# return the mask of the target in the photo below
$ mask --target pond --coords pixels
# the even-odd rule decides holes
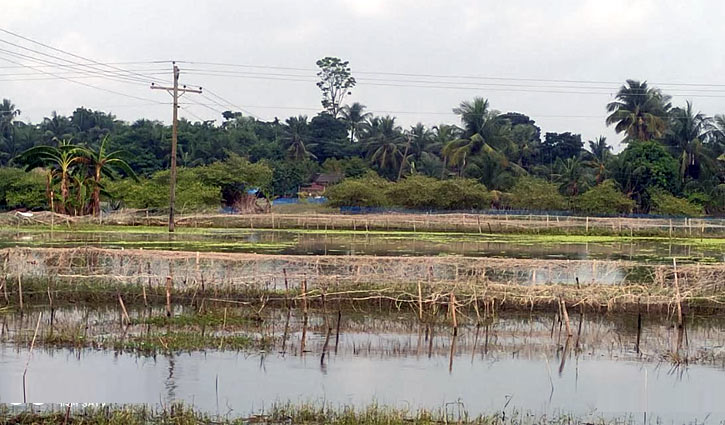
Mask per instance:
[[[26,393],[29,402],[76,402],[155,403],[182,400],[210,413],[245,415],[277,403],[322,403],[363,406],[375,402],[391,406],[436,409],[444,406],[461,407],[471,414],[524,410],[540,413],[564,411],[580,415],[642,413],[668,421],[703,419],[709,414],[709,421],[725,420],[725,408],[719,388],[725,387],[725,323],[715,318],[691,318],[683,338],[666,318],[645,316],[639,337],[636,316],[572,316],[573,337],[568,338],[553,314],[501,316],[481,326],[462,325],[455,337],[443,318],[435,323],[420,324],[414,315],[394,311],[342,312],[339,337],[335,335],[337,312],[312,312],[306,321],[300,311],[266,310],[264,322],[232,330],[272,336],[276,341],[273,348],[236,351],[209,349],[149,356],[105,350],[35,348],[27,374]],[[12,343],[13,333],[33,331],[38,316],[34,311],[21,318],[16,313],[3,316],[4,341],[0,346],[0,403],[23,401],[22,377],[29,350]],[[75,308],[56,311],[56,323],[71,325],[84,318],[94,334],[119,333],[118,311]],[[41,332],[47,332],[49,313],[45,313]],[[322,357],[327,339],[329,353]],[[130,315],[149,314],[139,309]],[[672,361],[675,350],[679,362]]]

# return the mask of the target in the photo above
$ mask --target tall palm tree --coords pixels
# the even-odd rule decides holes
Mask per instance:
[[[19,162],[26,164],[26,170],[30,171],[35,168],[41,167],[45,167],[49,168],[50,176],[60,182],[61,198],[61,203],[58,207],[58,211],[62,213],[68,213],[69,199],[70,179],[72,168],[77,164],[82,162],[83,149],[78,146],[71,144],[69,140],[63,140],[58,142],[58,146],[47,146],[43,145],[34,147],[25,151],[20,155]]]
[[[366,106],[356,102],[351,105],[345,105],[341,110],[341,117],[347,126],[351,143],[355,142],[358,137],[358,135],[366,122],[366,120],[372,117],[372,113],[365,112]]]
[[[488,100],[481,98],[476,98],[471,102],[465,101],[457,108],[453,110],[456,114],[460,115],[464,130],[463,137],[449,142],[444,147],[442,152],[449,164],[453,166],[457,166],[460,174],[464,172],[467,162],[467,158],[473,155],[483,155],[506,166],[510,165],[502,150],[512,142],[509,136],[510,126],[507,121],[498,119],[499,112],[489,109]]]
[[[294,160],[303,160],[317,157],[308,150],[308,149],[315,146],[315,144],[306,144],[304,140],[307,135],[308,126],[307,117],[301,115],[297,117],[291,117],[287,119],[284,128],[285,137],[287,138],[287,151],[290,158]]]
[[[365,130],[364,138],[366,146],[367,155],[370,161],[377,166],[380,171],[392,178],[394,173],[398,171],[403,158],[403,153],[401,149],[405,142],[405,138],[400,127],[395,124],[395,117],[386,116],[384,117],[374,117],[368,120]]]
[[[6,153],[14,150],[14,131],[13,120],[21,113],[9,99],[3,99],[0,105],[0,146],[3,152],[0,152],[0,157],[7,156]]]
[[[697,178],[703,165],[710,166],[712,161],[704,144],[712,130],[711,119],[700,112],[695,112],[691,102],[687,100],[685,108],[674,108],[671,113],[671,124],[664,141],[678,161],[680,166],[680,177],[683,182],[689,177]]]
[[[44,129],[44,137],[47,142],[59,141],[64,140],[69,140],[74,132],[74,127],[70,119],[64,116],[57,114],[57,112],[53,111],[50,117],[46,117],[40,126],[43,131]]]
[[[590,167],[596,170],[596,185],[600,184],[606,174],[606,170],[607,164],[611,155],[611,151],[612,147],[608,145],[604,136],[599,136],[599,137],[588,142],[590,151],[588,156],[589,158],[586,163]]]
[[[117,150],[110,152],[106,152],[106,146],[109,140],[109,136],[105,136],[101,141],[97,150],[93,150],[84,148],[79,149],[78,153],[82,155],[78,161],[87,165],[92,174],[91,178],[93,189],[91,200],[91,211],[94,216],[100,215],[100,196],[102,187],[101,180],[103,175],[113,178],[113,171],[121,170],[136,181],[138,181],[138,177],[128,164],[121,157],[123,151]]]
[[[581,160],[575,156],[564,160],[557,158],[556,167],[558,172],[556,175],[558,182],[561,184],[560,189],[564,191],[567,195],[573,196],[577,196],[583,187],[587,186],[587,176],[585,167]]]
[[[433,140],[429,147],[430,151],[437,154],[442,155],[443,163],[441,178],[444,178],[447,172],[447,165],[448,157],[442,153],[445,146],[447,146],[451,141],[459,139],[462,135],[462,131],[458,126],[446,124],[441,124],[433,127],[434,133]]]
[[[610,115],[606,119],[606,125],[615,125],[616,133],[626,133],[625,141],[636,140],[649,140],[663,136],[667,126],[667,114],[671,107],[670,96],[665,95],[658,89],[649,87],[646,81],[627,80],[625,85],[621,86],[616,96],[616,100],[607,104],[607,111]]]

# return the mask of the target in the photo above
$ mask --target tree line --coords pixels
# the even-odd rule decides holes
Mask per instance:
[[[498,112],[482,96],[463,101],[453,109],[460,122],[427,126],[421,123],[404,129],[394,116],[370,114],[362,103],[343,103],[355,85],[348,63],[332,57],[318,61],[323,110],[311,117],[301,115],[264,122],[237,111],[225,111],[218,122],[180,120],[178,163],[186,169],[217,167],[213,178],[190,179],[209,186],[212,200],[228,203],[246,187],[257,186],[269,197],[294,195],[319,172],[339,173],[347,179],[332,192],[337,203],[352,202],[366,194],[355,194],[353,187],[378,190],[377,201],[357,203],[408,206],[402,199],[406,191],[382,187],[426,182],[424,188],[439,187],[441,181],[454,180],[450,185],[487,191],[485,199],[477,197],[474,207],[576,209],[593,213],[632,212],[644,213],[721,214],[725,212],[725,115],[709,117],[697,111],[691,102],[673,107],[670,96],[644,82],[628,80],[619,90],[614,101],[606,105],[606,123],[623,136],[624,151],[615,155],[604,136],[586,142],[572,132],[543,132],[532,118],[520,112]],[[145,118],[128,124],[109,113],[80,107],[67,117],[55,113],[38,123],[22,122],[20,110],[6,98],[0,106],[0,164],[6,177],[0,184],[0,208],[48,206],[47,192],[53,188],[65,212],[97,213],[101,198],[130,197],[132,184],[122,180],[139,176],[142,185],[161,184],[169,161],[171,127]],[[522,191],[527,187],[539,187],[553,203],[526,202]],[[69,168],[78,169],[63,178],[62,153],[80,156]],[[220,176],[220,169],[235,175],[248,175],[254,165],[254,182]],[[467,202],[444,201],[445,208],[458,209],[473,207]],[[615,211],[601,199],[614,195],[621,201]],[[588,198],[600,199],[601,208],[581,204]],[[45,174],[18,172],[39,167],[53,172]],[[114,160],[96,170],[106,152]],[[72,195],[89,201],[71,207]],[[436,203],[423,203],[420,208],[438,208]],[[539,193],[529,193],[530,199],[539,199]],[[35,196],[28,193],[27,188],[36,187]],[[360,180],[378,183],[359,185]]]

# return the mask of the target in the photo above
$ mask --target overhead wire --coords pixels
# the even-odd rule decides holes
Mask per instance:
[[[111,64],[105,64],[74,53],[63,50],[29,38],[3,28],[0,28],[0,32],[2,32],[26,41],[46,48],[75,58],[81,59],[94,64],[112,69],[122,73],[130,73],[138,76],[145,80],[149,80],[149,77],[143,74],[137,72],[129,71]],[[149,82],[157,82],[156,79],[151,78]],[[75,64],[82,65],[77,63]]]

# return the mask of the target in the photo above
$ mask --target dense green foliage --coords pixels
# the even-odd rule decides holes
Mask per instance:
[[[574,199],[574,210],[591,215],[608,215],[624,213],[631,213],[635,206],[635,202],[628,197],[618,188],[616,183],[612,180],[607,180],[599,185],[594,187],[583,194]]]
[[[699,216],[703,215],[703,210],[702,206],[693,203],[685,199],[676,197],[662,190],[651,190],[650,194],[652,205],[652,211],[657,214],[673,216]]]
[[[373,206],[393,204],[413,208],[464,209],[485,206],[558,210],[572,208],[585,212],[627,212],[631,205],[621,194],[634,201],[632,212],[665,211],[661,205],[656,209],[651,197],[652,190],[660,190],[698,205],[708,214],[725,214],[725,116],[708,117],[696,111],[689,101],[684,107],[673,107],[668,95],[644,82],[627,80],[608,107],[607,123],[623,135],[624,150],[616,155],[603,137],[585,143],[579,134],[542,132],[533,119],[519,112],[498,112],[483,97],[466,100],[452,110],[461,117],[458,125],[443,123],[429,127],[421,123],[404,130],[393,116],[373,116],[362,103],[342,104],[345,97],[356,84],[347,62],[327,57],[318,62],[323,111],[313,117],[299,116],[263,122],[234,111],[225,111],[218,121],[192,122],[182,119],[179,124],[179,165],[191,169],[206,166],[193,178],[198,197],[187,204],[212,206],[211,185],[220,189],[219,202],[228,203],[246,187],[258,187],[268,196],[294,196],[319,173],[334,173],[357,179],[372,172],[390,182],[401,181],[379,193],[358,179],[331,190],[332,203]],[[114,185],[92,177],[85,191],[74,191],[74,181],[69,178],[66,184],[68,210],[89,212],[99,204],[94,198],[110,187],[130,205],[163,205],[163,170],[168,169],[171,131],[168,125],[143,119],[127,124],[104,112],[78,108],[69,116],[54,114],[36,124],[21,122],[19,110],[8,99],[0,105],[0,166],[30,165],[20,154],[31,148],[79,149],[98,154],[111,151],[145,182],[134,196],[131,183]],[[64,166],[93,168],[100,158],[81,164],[65,164],[61,161],[44,161],[43,169],[51,168],[55,197],[61,197]],[[9,188],[14,201],[0,200],[1,208],[42,206],[34,192],[25,199]],[[263,177],[254,173],[237,175],[235,170],[218,164],[243,160],[250,164],[264,164]],[[600,202],[615,190],[620,201],[608,207]],[[120,167],[107,173],[107,178],[128,176],[130,172]],[[90,199],[87,205],[76,206],[70,201],[79,194]],[[494,192],[483,197],[471,180]],[[71,140],[74,148],[60,148],[57,140]],[[610,178],[620,187],[611,186],[597,187]],[[158,199],[141,196],[144,191]],[[182,181],[180,189],[192,186]],[[444,189],[437,180],[447,182]]]

